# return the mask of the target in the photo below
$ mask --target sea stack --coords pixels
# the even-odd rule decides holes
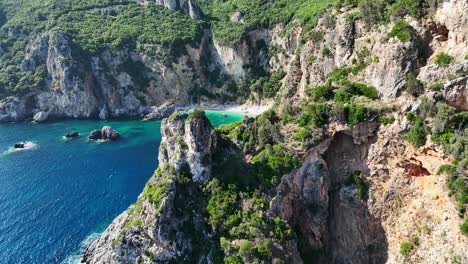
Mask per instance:
[[[120,135],[116,130],[109,126],[105,126],[100,130],[93,130],[90,134],[88,138],[91,140],[110,140],[112,141],[116,140],[120,138]]]

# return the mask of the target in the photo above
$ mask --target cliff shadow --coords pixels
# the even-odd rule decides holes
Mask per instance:
[[[383,226],[380,221],[371,214],[368,206],[369,192],[368,194],[369,184],[366,178],[369,174],[369,170],[366,164],[369,146],[376,141],[376,137],[368,137],[362,144],[357,144],[355,135],[350,130],[336,133],[323,157],[327,164],[330,187],[328,191],[329,202],[328,211],[327,230],[324,243],[324,259],[326,263],[385,263],[388,257],[388,244]]]

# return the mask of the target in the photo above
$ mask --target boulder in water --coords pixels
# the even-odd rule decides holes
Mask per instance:
[[[90,134],[88,138],[91,140],[98,140],[102,138],[102,135],[101,130],[93,130]]]
[[[73,131],[75,132],[67,133],[65,136],[65,138],[71,139],[72,138],[76,138],[80,137],[80,136],[79,132]]]
[[[14,148],[17,149],[24,149],[25,147],[25,143],[24,142],[22,143],[18,143],[14,145]]]
[[[104,126],[101,130],[102,139],[107,140],[116,140],[120,138],[120,134],[115,130],[112,127],[108,126]]]
[[[110,126],[105,126],[100,130],[93,130],[90,134],[88,138],[91,140],[112,140],[112,141],[116,140],[120,138],[120,134]]]

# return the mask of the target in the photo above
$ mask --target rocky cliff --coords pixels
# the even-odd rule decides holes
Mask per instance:
[[[212,261],[215,247],[213,239],[213,232],[208,227],[204,217],[207,198],[197,185],[208,182],[212,178],[211,169],[211,155],[216,152],[218,141],[211,124],[204,115],[200,117],[194,117],[185,124],[181,116],[175,115],[165,120],[161,126],[162,140],[159,156],[159,168],[150,180],[136,203],[116,219],[101,237],[88,248],[83,259],[87,263],[151,263],[168,263],[172,261],[183,261],[207,263]]]

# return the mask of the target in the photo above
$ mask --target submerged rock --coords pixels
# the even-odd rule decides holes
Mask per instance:
[[[80,137],[80,133],[75,131],[74,132],[68,133],[65,135],[65,138],[69,138],[68,139]]]

